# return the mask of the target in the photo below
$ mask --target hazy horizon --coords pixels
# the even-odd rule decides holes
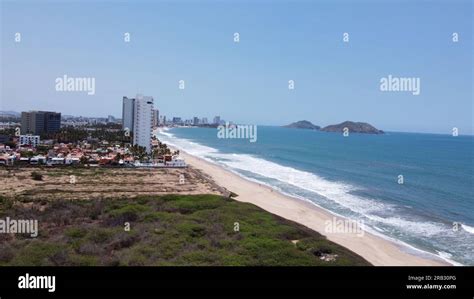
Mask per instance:
[[[451,135],[453,132],[429,132],[407,131],[401,131],[385,130],[382,128],[375,127],[378,129],[382,130],[386,133],[398,133],[421,134],[426,134],[447,135]],[[108,117],[108,115],[104,116],[94,116],[78,115],[62,114],[62,116],[84,117],[91,118],[104,118],[104,119]],[[285,126],[291,123],[273,124],[260,124],[258,123],[254,125],[260,126],[277,127]],[[322,128],[326,126],[339,124],[340,123],[320,124],[316,122],[310,121],[312,124],[320,126]],[[470,133],[466,133],[460,132],[460,136],[464,135],[473,136],[474,134]],[[8,111],[0,110],[0,112],[13,112],[20,113],[22,112],[8,110]],[[212,117],[207,117],[209,122],[212,123]],[[305,118],[300,120],[296,120],[290,123],[301,121],[306,120]],[[111,115],[117,119],[121,119],[121,116],[117,116]],[[192,119],[192,117],[181,117],[183,119]],[[366,122],[364,121],[358,121],[356,120],[352,122]],[[198,116],[200,119],[207,116]],[[179,115],[173,115],[176,117],[180,117]],[[59,112],[58,110],[53,112]],[[227,120],[233,122],[233,120]],[[236,124],[242,124],[241,122]],[[348,121],[353,121],[351,120],[345,120]]]
[[[92,1],[82,3],[57,1],[44,3],[1,1],[1,78],[0,111],[52,110],[67,115],[94,117],[121,116],[122,96],[134,97],[138,93],[154,97],[154,107],[169,118],[176,116],[184,118],[207,117],[210,122],[214,116],[240,123],[281,126],[300,120],[307,120],[321,126],[340,123],[347,120],[367,123],[387,132],[449,133],[456,126],[462,136],[474,133],[472,93],[472,2],[456,1],[411,2],[399,1],[352,3],[348,1],[322,2],[222,2],[218,1],[188,2],[153,2],[143,1],[107,3]],[[420,78],[420,95],[409,92],[381,92],[380,79],[389,76]],[[95,93],[55,91],[55,80],[65,75],[72,77],[95,78]],[[349,43],[342,42],[344,32],[349,33]],[[459,42],[451,41],[454,31],[459,35]],[[178,89],[179,80],[185,80],[185,89]],[[288,89],[288,80],[294,80],[294,90]],[[15,42],[15,33],[21,33],[21,42]],[[130,33],[130,42],[124,42],[124,33]],[[236,31],[240,34],[238,43],[233,41]]]

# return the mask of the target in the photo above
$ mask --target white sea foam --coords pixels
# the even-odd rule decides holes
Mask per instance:
[[[439,223],[433,222],[429,222],[415,221],[404,219],[400,217],[381,217],[373,215],[368,215],[367,217],[372,220],[377,222],[386,224],[401,230],[413,233],[419,235],[428,236],[430,237],[439,234],[444,234],[451,231],[447,227]]]
[[[385,232],[385,230],[379,227],[375,226],[373,228],[380,232]]]
[[[452,264],[452,265],[457,266],[463,266],[463,264],[461,264],[452,260],[452,254],[445,252],[441,251],[437,251],[439,257],[440,257],[445,261]]]
[[[157,133],[163,141],[174,147],[213,163],[218,164],[249,180],[266,185],[288,195],[302,199],[321,207],[319,204],[295,194],[289,194],[277,186],[245,176],[236,171],[246,171],[291,185],[300,189],[315,193],[363,217],[370,222],[384,224],[395,229],[420,236],[431,236],[449,233],[449,229],[442,224],[433,222],[408,220],[399,216],[385,217],[380,217],[379,213],[387,214],[397,206],[352,194],[350,193],[359,189],[355,186],[342,182],[336,182],[325,179],[315,174],[285,166],[246,154],[231,154],[223,153],[214,148],[208,147],[185,139],[177,138],[166,130],[162,130]],[[436,254],[424,251],[402,241],[385,235],[386,230],[372,225],[375,229],[366,224],[365,229],[369,232],[380,236],[397,243],[421,255],[428,256],[436,256],[454,265],[462,265],[452,260],[442,250]],[[470,233],[474,233],[474,228],[462,224],[463,229]],[[339,215],[333,211],[329,211],[334,214]]]
[[[469,226],[465,224],[461,224],[461,227],[467,232],[471,234],[474,234],[474,227]]]
[[[276,180],[317,194],[341,206],[361,215],[374,220],[389,224],[393,224],[400,227],[407,224],[411,226],[415,224],[408,221],[403,222],[403,219],[393,218],[386,219],[373,215],[377,212],[387,212],[393,209],[393,205],[362,197],[350,193],[358,188],[347,183],[330,181],[315,174],[280,165],[276,163],[244,154],[228,154],[222,153],[215,149],[184,139],[174,138],[173,134],[165,132],[159,133],[167,137],[164,141],[175,147],[184,150],[190,154],[198,156],[208,161],[222,165],[234,170],[238,170],[250,172],[260,176]],[[438,232],[437,228],[428,226],[420,229],[420,232],[426,232],[432,229],[432,233]],[[276,185],[271,187],[278,188]]]
[[[231,159],[221,162],[231,168],[250,172],[261,176],[277,180],[317,194],[355,212],[362,214],[372,213],[378,211],[386,211],[392,208],[390,205],[374,201],[350,194],[351,191],[358,190],[354,186],[340,182],[333,182],[322,178],[314,174],[278,164],[248,155],[242,154],[233,154]],[[209,155],[218,158],[229,157],[229,155],[218,153]]]

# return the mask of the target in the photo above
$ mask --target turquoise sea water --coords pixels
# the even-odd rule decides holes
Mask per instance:
[[[467,265],[474,265],[474,137],[431,134],[397,133],[388,132],[384,135],[351,134],[347,138],[340,134],[288,128],[259,126],[257,142],[252,143],[245,139],[219,139],[214,128],[174,128],[158,133],[160,139],[188,152],[219,164],[247,178],[270,186],[289,195],[314,203],[328,210],[355,220],[363,220],[367,230],[399,242],[404,249],[422,255],[434,254],[452,262]],[[403,184],[398,183],[399,175],[403,175]]]

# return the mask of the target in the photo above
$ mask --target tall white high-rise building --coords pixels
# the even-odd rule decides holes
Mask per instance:
[[[132,133],[133,131],[133,145],[138,145],[146,148],[147,153],[151,153],[152,147],[151,143],[153,122],[153,98],[150,96],[145,96],[138,94],[135,99],[130,99],[126,97],[123,98],[123,129],[129,128]],[[133,117],[129,117],[131,113]]]
[[[147,153],[151,153],[152,147],[151,143],[153,122],[153,98],[148,96],[137,95],[134,102],[134,110],[133,133],[133,144],[135,144],[146,148]]]

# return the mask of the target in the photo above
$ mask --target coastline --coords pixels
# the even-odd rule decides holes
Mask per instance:
[[[222,167],[187,153],[179,148],[181,155],[190,166],[200,170],[212,178],[216,184],[239,195],[233,198],[238,201],[251,203],[271,213],[305,226],[327,237],[327,239],[336,243],[358,254],[375,266],[450,266],[453,265],[433,255],[427,258],[404,251],[399,244],[365,231],[362,237],[356,233],[329,233],[325,232],[326,221],[341,220],[345,219],[308,202],[285,195],[269,187],[246,179]]]

